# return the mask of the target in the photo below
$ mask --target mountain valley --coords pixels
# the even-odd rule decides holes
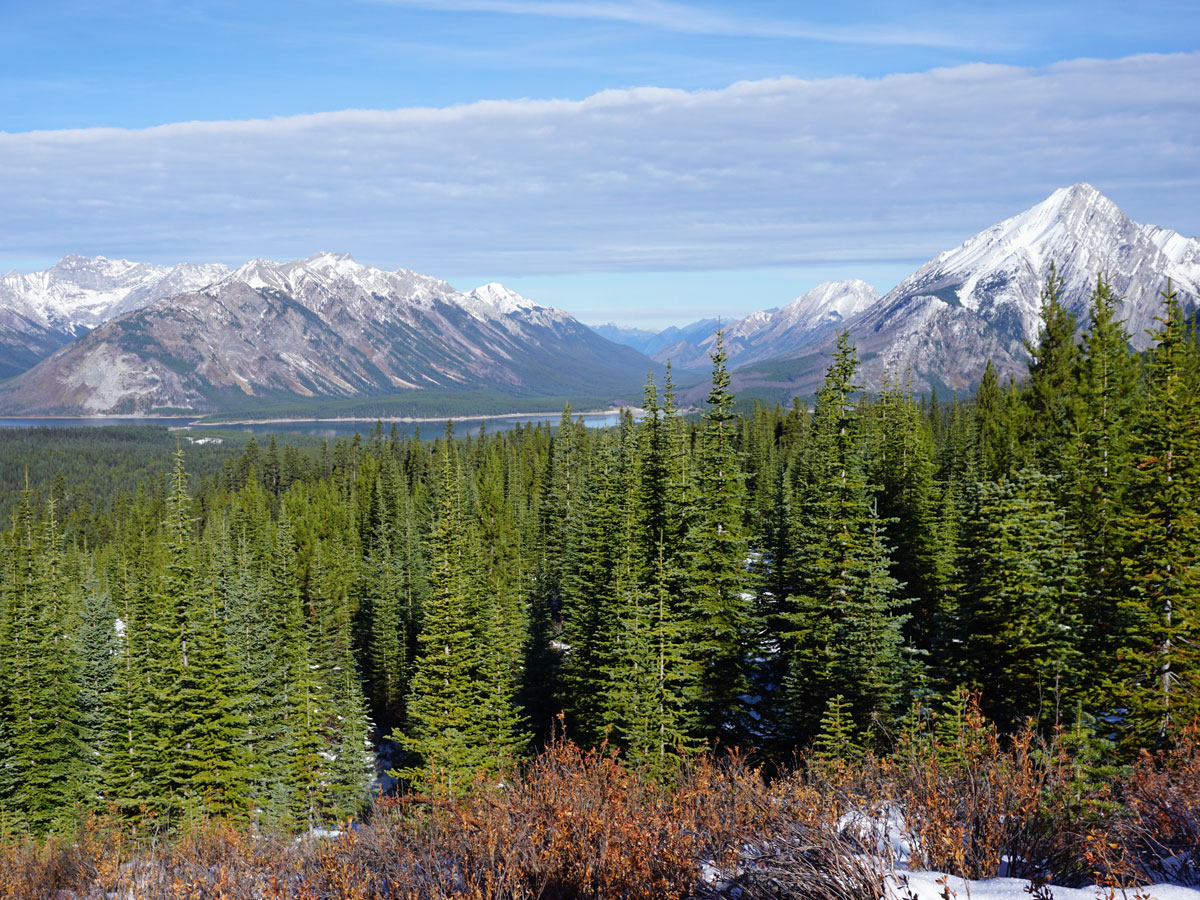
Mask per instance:
[[[609,397],[614,404],[635,401],[648,369],[672,362],[686,402],[699,402],[715,341],[716,318],[656,331],[612,325],[586,326],[562,310],[543,306],[495,283],[462,293],[438,279],[407,270],[386,271],[358,263],[347,254],[320,253],[285,264],[255,259],[232,271],[222,264],[162,266],[71,255],[44,272],[0,278],[0,377],[12,375],[0,390],[0,412],[28,414],[141,414],[170,411],[218,412],[273,404],[443,392],[489,392],[508,397]],[[861,279],[822,283],[782,307],[756,312],[723,325],[724,345],[738,392],[770,400],[812,395],[821,382],[837,332],[846,329],[857,348],[865,387],[905,381],[915,389],[971,390],[990,358],[1001,375],[1020,375],[1040,325],[1041,295],[1053,265],[1062,281],[1064,305],[1086,326],[1088,299],[1097,275],[1104,275],[1118,296],[1134,349],[1145,349],[1168,279],[1190,309],[1200,300],[1200,241],[1157,226],[1137,224],[1091,185],[1078,184],[936,256],[882,296]]]

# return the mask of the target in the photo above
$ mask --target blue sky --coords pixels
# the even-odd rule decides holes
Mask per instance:
[[[860,276],[884,290],[931,256],[1073,181],[1091,181],[1135,218],[1194,234],[1200,232],[1200,9],[1191,2],[974,3],[704,3],[687,0],[373,0],[369,2],[0,2],[0,253],[0,268],[37,269],[72,251],[158,261],[300,257],[319,249],[348,250],[365,263],[422,270],[463,287],[494,279],[588,319],[657,325],[778,305],[823,280]]]

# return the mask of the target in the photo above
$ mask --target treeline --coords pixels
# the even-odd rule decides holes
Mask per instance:
[[[1107,285],[1098,281],[1082,342],[1051,279],[1027,382],[1001,384],[990,366],[974,401],[917,398],[901,383],[867,396],[857,386],[855,353],[844,334],[816,402],[737,415],[719,340],[706,410],[697,422],[680,415],[671,382],[646,384],[644,419],[593,432],[564,412],[560,424],[425,443],[376,430],[283,470],[281,450],[253,445],[221,474],[190,488],[182,454],[162,494],[130,497],[63,537],[54,499],[36,509],[28,493],[3,540],[0,562],[0,807],[8,825],[45,831],[82,804],[172,823],[186,815],[225,814],[292,828],[354,814],[372,788],[372,741],[394,777],[421,789],[452,790],[547,741],[559,728],[579,744],[616,746],[642,771],[666,777],[690,751],[720,742],[784,758],[805,747],[843,758],[886,748],[935,708],[960,719],[971,694],[1002,731],[1065,726],[1088,765],[1119,763],[1138,748],[1166,745],[1200,710],[1196,653],[1200,359],[1193,329],[1168,289],[1153,350],[1133,354]]]
[[[198,492],[206,492],[212,484],[234,485],[237,467],[260,460],[295,478],[311,474],[312,465],[322,457],[324,442],[321,438],[289,433],[286,446],[259,446],[255,434],[231,430],[173,431],[163,425],[110,425],[79,427],[49,425],[32,427],[0,427],[0,521],[8,523],[22,498],[22,492],[27,485],[37,506],[54,496],[60,523],[68,540],[83,539],[79,529],[94,529],[107,518],[114,503],[123,503],[140,493],[160,498],[169,493],[170,459],[178,445],[187,449],[187,471]],[[99,533],[88,534],[90,545],[108,539]]]

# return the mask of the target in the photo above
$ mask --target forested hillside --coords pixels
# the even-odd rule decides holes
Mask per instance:
[[[644,771],[664,778],[688,752],[720,742],[783,759],[812,744],[841,757],[884,750],[927,709],[963,709],[969,691],[1005,734],[1031,719],[1042,731],[1069,725],[1093,761],[1130,759],[1138,748],[1168,746],[1198,712],[1200,361],[1193,327],[1167,292],[1151,351],[1136,355],[1114,314],[1115,297],[1098,281],[1082,344],[1051,280],[1026,384],[1000,383],[990,367],[975,398],[916,397],[900,382],[866,397],[857,388],[855,351],[844,334],[816,402],[737,415],[719,340],[704,415],[689,421],[676,408],[672,382],[646,384],[643,419],[591,432],[565,411],[560,424],[423,443],[374,432],[317,455],[259,446],[199,480],[190,448],[179,453],[164,488],[77,510],[64,527],[61,497],[18,502],[0,553],[0,802],[4,823],[41,833],[64,824],[80,803],[169,824],[184,816],[222,814],[298,828],[358,813],[371,796],[375,746],[396,778],[418,789],[456,790],[470,775],[543,745],[557,727],[583,746],[608,742]]]

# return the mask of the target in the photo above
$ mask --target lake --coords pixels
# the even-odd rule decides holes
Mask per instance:
[[[208,430],[239,431],[258,434],[305,434],[333,439],[358,433],[368,434],[377,420],[357,419],[287,420],[241,424],[219,423],[197,423],[193,417],[114,417],[0,417],[0,428],[58,427],[63,428],[78,428],[125,425],[166,427],[176,430],[196,432]],[[454,419],[454,431],[457,436],[477,434],[482,424],[491,432],[510,430],[518,424],[547,422],[557,425],[562,413],[536,413],[517,416]],[[384,432],[388,434],[394,421],[401,436],[411,435],[419,428],[422,439],[432,439],[442,434],[446,420],[423,421],[419,422],[382,419]],[[574,418],[583,420],[586,427],[597,428],[615,426],[619,421],[619,412],[583,413]]]

